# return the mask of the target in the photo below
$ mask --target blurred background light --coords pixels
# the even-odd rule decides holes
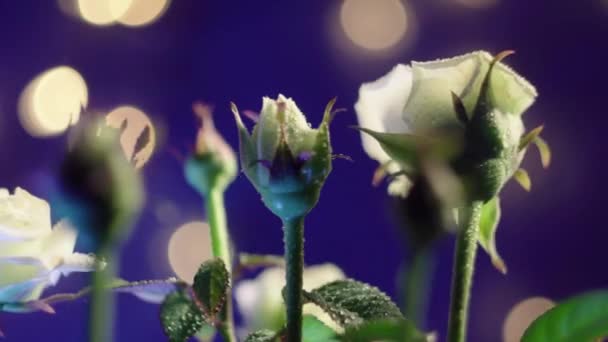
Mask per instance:
[[[525,331],[532,322],[539,316],[555,306],[555,304],[552,300],[542,297],[533,297],[524,300],[515,305],[508,314],[503,327],[503,342],[519,342]]]
[[[106,124],[117,129],[122,129],[120,140],[121,146],[128,160],[133,161],[136,168],[142,168],[151,157],[154,151],[156,144],[156,132],[151,120],[144,112],[137,108],[132,106],[121,106],[110,112],[106,117]]]
[[[121,23],[127,26],[141,26],[151,24],[162,16],[169,6],[171,0],[132,0],[130,5],[127,10],[118,20]]]
[[[85,21],[95,25],[109,25],[117,21],[129,10],[133,0],[78,0],[78,9],[81,16]]]
[[[66,66],[60,66],[45,71],[30,82],[23,91],[19,100],[18,108],[20,121],[24,129],[31,135],[36,137],[53,136],[65,132],[68,127],[77,123],[79,119],[81,110],[88,105],[88,91],[86,83],[82,76],[73,68]]]
[[[347,0],[343,2],[340,12],[340,19],[341,25],[345,33],[350,40],[357,45],[365,49],[374,50],[382,50],[390,48],[398,44],[405,36],[410,26],[408,15],[405,4],[399,0],[377,0],[373,1],[365,0]]]
[[[456,4],[475,9],[484,9],[489,8],[495,6],[499,3],[499,0],[453,0]]]
[[[59,7],[64,13],[74,17],[78,17],[93,25],[104,26],[120,23],[126,26],[135,27],[147,25],[153,23],[161,17],[169,7],[170,0],[57,0]]]
[[[169,241],[168,254],[169,262],[174,273],[181,279],[191,283],[201,263],[212,258],[211,242],[209,236],[209,227],[207,223],[202,221],[193,221],[185,224],[176,229]]]

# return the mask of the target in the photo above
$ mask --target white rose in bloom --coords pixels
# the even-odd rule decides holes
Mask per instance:
[[[386,75],[374,82],[363,84],[359,91],[359,99],[355,106],[360,126],[376,132],[389,133],[405,133],[422,136],[442,128],[464,127],[455,111],[451,92],[461,100],[470,121],[480,101],[481,89],[494,57],[482,50],[453,58],[428,62],[414,62],[410,65],[398,65]],[[498,62],[493,70],[485,100],[488,100],[495,124],[500,127],[502,148],[517,147],[525,130],[520,116],[534,101],[537,94],[534,87],[504,64]],[[362,132],[363,146],[368,155],[382,164],[386,164],[386,168],[389,173],[399,171],[401,167],[392,162],[389,156],[374,137]],[[407,191],[408,180],[404,177],[396,177],[389,187],[389,192],[403,194]],[[518,166],[522,158],[511,158],[513,166]],[[515,171],[507,166],[505,177]]]
[[[280,330],[285,324],[285,309],[282,296],[282,290],[285,285],[285,272],[283,268],[267,268],[255,279],[242,281],[235,287],[235,294],[237,303],[248,329],[252,331],[263,329],[269,329]],[[335,265],[330,263],[306,267],[303,274],[303,288],[307,291],[311,291],[328,283],[345,278],[344,273]],[[313,304],[305,304],[302,313],[313,315],[331,328],[338,330],[339,326],[320,308]]]
[[[74,272],[82,272],[93,271],[95,267],[95,260],[93,256],[73,252],[75,246],[77,234],[65,221],[61,221],[52,228],[51,223],[50,209],[47,202],[30,194],[21,188],[17,188],[12,196],[7,189],[0,189],[0,303],[14,303],[25,302],[39,299],[44,289],[49,286],[55,285],[61,276]]]

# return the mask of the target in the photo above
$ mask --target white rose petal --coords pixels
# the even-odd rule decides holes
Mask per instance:
[[[36,239],[51,233],[51,225],[50,208],[47,202],[32,195],[21,188],[17,188],[12,196],[6,189],[0,189],[0,242],[5,241],[19,241]]]
[[[451,92],[459,96],[462,100],[467,112],[470,116],[478,100],[481,86],[487,74],[490,64],[494,57],[485,51],[478,51],[472,53],[447,59],[428,62],[413,62],[412,67],[414,76],[411,95],[405,107],[403,118],[411,126],[413,131],[420,131],[424,132],[441,126],[458,124],[452,101]],[[528,82],[503,63],[497,63],[491,78],[491,99],[496,109],[506,114],[521,115],[534,101],[537,94],[535,88]]]
[[[292,153],[297,156],[301,150],[311,150],[316,140],[317,130],[312,128],[303,114],[292,99],[280,94],[276,100],[265,97],[263,99],[263,107],[258,121],[252,133],[252,138],[255,143],[258,160],[264,160],[269,161],[273,160],[280,138],[280,123],[279,116],[280,110],[284,110],[285,130],[285,136],[287,144],[292,149]]]
[[[359,98],[355,106],[355,108],[360,126],[374,131],[392,133],[407,133],[411,131],[407,125],[402,119],[402,113],[410,93],[412,80],[412,73],[411,68],[400,64],[393,68],[388,74],[373,82],[363,84],[359,90]],[[368,134],[362,133],[361,136],[364,149],[369,156],[381,163],[387,162],[390,158],[375,139]]]
[[[7,191],[0,191],[0,224],[3,239],[0,239],[0,302],[9,302],[13,303],[38,299],[45,288],[56,284],[60,277],[75,272],[86,272],[94,270],[96,263],[94,256],[73,253],[76,242],[77,232],[63,220],[51,228],[49,206],[45,201],[31,195],[24,190],[18,188],[13,196],[7,195]],[[31,210],[31,219],[24,219]]]

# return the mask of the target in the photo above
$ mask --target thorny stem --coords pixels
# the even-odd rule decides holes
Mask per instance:
[[[448,330],[448,342],[465,342],[470,298],[478,240],[479,223],[483,202],[479,201],[475,201],[468,206],[459,209],[459,230],[456,244],[454,265],[452,279],[451,300]]]
[[[231,258],[229,237],[227,227],[227,222],[224,201],[224,194],[223,189],[213,188],[206,194],[206,209],[207,219],[210,227],[210,231],[213,255],[221,259],[224,263],[229,273],[231,273],[232,267],[232,262]],[[226,297],[227,299],[220,315],[221,322],[218,329],[225,342],[237,342],[234,330],[232,300],[232,296],[229,292]],[[231,291],[230,288],[226,291]]]
[[[97,269],[92,275],[92,297],[89,327],[89,340],[92,342],[109,342],[114,341],[113,330],[114,302],[114,298],[107,286],[115,277],[116,273],[116,267],[115,260],[120,260],[114,249],[107,247],[103,247],[98,252],[98,257],[105,262],[105,268],[101,268],[100,264],[97,265]]]
[[[304,217],[300,217],[289,220],[283,220],[285,251],[286,277],[286,296],[287,338],[287,342],[300,342],[302,339],[302,295],[303,279],[304,257]]]

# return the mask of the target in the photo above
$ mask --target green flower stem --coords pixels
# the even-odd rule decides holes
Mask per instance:
[[[409,264],[404,264],[403,279],[401,283],[403,287],[402,291],[403,297],[404,316],[416,323],[417,327],[424,328],[425,319],[427,312],[432,270],[434,269],[434,262],[433,253],[430,248],[423,248],[415,251]]]
[[[118,256],[114,250],[110,248],[101,248],[98,252],[98,257],[106,263],[105,268],[96,270],[92,275],[91,313],[90,314],[89,330],[90,334],[89,339],[92,342],[109,342],[114,341],[113,330],[114,302],[114,298],[107,285],[115,278],[116,270],[115,260],[119,260]]]
[[[287,327],[287,341],[292,342],[300,342],[302,339],[302,295],[303,279],[304,257],[304,217],[300,217],[289,220],[283,220],[285,251],[286,275],[286,294],[285,292]]]
[[[455,252],[455,258],[452,279],[450,314],[448,329],[448,342],[465,342],[468,316],[469,304],[470,299],[476,254],[478,246],[478,238],[479,224],[483,202],[479,201],[475,201],[468,206],[460,209],[458,214],[460,227],[459,228]]]
[[[224,203],[224,190],[216,187],[211,189],[206,195],[206,209],[207,219],[210,227],[210,231],[213,255],[221,259],[224,263],[229,273],[232,271],[232,263],[230,251],[230,244],[227,225],[226,213]],[[234,330],[232,299],[232,294],[228,292],[226,302],[221,313],[221,324],[218,329],[225,342],[237,342]]]

